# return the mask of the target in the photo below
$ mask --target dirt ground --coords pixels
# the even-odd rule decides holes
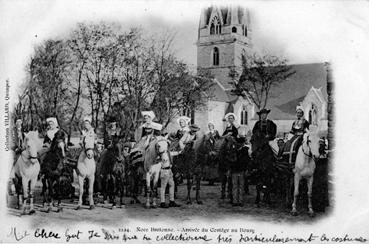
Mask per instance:
[[[181,207],[164,209],[160,208],[152,209],[146,209],[143,204],[145,199],[142,195],[138,198],[142,201],[142,204],[130,204],[130,198],[124,198],[126,205],[121,208],[119,207],[112,209],[102,203],[96,204],[96,208],[90,211],[86,205],[80,210],[73,209],[77,206],[77,198],[73,203],[68,198],[62,201],[63,212],[52,212],[48,213],[44,212],[41,204],[42,200],[40,195],[41,185],[37,184],[36,195],[36,213],[33,215],[25,215],[21,216],[20,210],[15,209],[16,205],[16,196],[9,196],[8,201],[8,215],[31,221],[36,226],[44,226],[54,220],[62,225],[66,225],[90,222],[97,224],[112,226],[122,222],[123,219],[126,222],[130,220],[147,221],[172,218],[176,221],[185,221],[197,219],[205,219],[211,221],[219,221],[225,218],[244,218],[250,220],[262,221],[279,223],[292,222],[315,222],[328,214],[330,210],[328,207],[324,213],[318,213],[312,218],[307,215],[307,203],[301,199],[298,203],[299,216],[292,216],[281,200],[272,194],[273,206],[268,206],[262,205],[258,208],[254,203],[255,199],[255,187],[250,185],[250,195],[245,196],[243,207],[234,207],[226,200],[220,200],[220,186],[218,182],[213,186],[207,185],[207,182],[202,182],[201,189],[201,193],[203,204],[198,206],[194,201],[192,205],[186,205],[186,187],[184,183],[178,187],[178,199],[175,201],[181,205]]]

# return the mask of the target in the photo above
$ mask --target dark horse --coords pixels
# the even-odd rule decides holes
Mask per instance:
[[[200,200],[200,186],[201,178],[204,166],[206,151],[204,136],[200,133],[197,133],[194,141],[187,143],[182,153],[183,154],[181,160],[180,164],[181,164],[180,169],[184,174],[187,180],[187,204],[192,204],[191,195],[191,190],[193,183],[194,179],[196,186],[196,201],[199,205],[204,203]]]
[[[230,135],[221,137],[216,143],[215,150],[217,153],[217,159],[219,162],[219,173],[221,184],[221,199],[225,199],[226,191],[227,186],[229,200],[230,199],[232,202],[232,182],[230,172],[230,166],[233,162],[237,161],[237,152],[236,141],[234,137]]]
[[[58,212],[63,209],[60,207],[62,192],[66,187],[71,186],[71,180],[68,176],[69,174],[65,166],[67,163],[65,151],[66,147],[65,142],[66,135],[63,131],[59,130],[55,134],[49,150],[48,152],[41,156],[41,168],[40,172],[42,180],[42,191],[44,208],[46,208],[46,212],[50,211],[52,206],[50,204],[54,205],[54,199],[58,200],[57,209]],[[71,192],[68,189],[67,192]]]
[[[102,176],[102,190],[104,198],[105,203],[109,197],[109,203],[111,203],[113,208],[117,205],[115,199],[117,192],[120,192],[120,204],[123,205],[123,185],[119,185],[123,183],[124,173],[124,169],[122,151],[122,146],[119,137],[115,136],[112,139],[110,144],[105,151],[101,155],[99,165],[100,163],[100,173]],[[119,182],[117,181],[119,178]]]
[[[271,202],[270,193],[272,185],[272,179],[274,175],[275,171],[275,157],[271,148],[268,143],[268,140],[262,135],[257,133],[252,135],[251,142],[252,155],[253,161],[251,165],[251,176],[255,181],[257,193],[256,199],[255,203],[259,206],[260,202],[260,193],[263,192],[265,197],[263,199],[265,203],[270,204]]]

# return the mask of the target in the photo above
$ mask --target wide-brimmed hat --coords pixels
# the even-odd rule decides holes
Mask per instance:
[[[145,115],[150,117],[152,119],[156,118],[155,117],[155,115],[153,111],[142,111],[141,114],[144,118]]]
[[[224,116],[224,120],[225,118],[227,120],[229,116],[233,116],[234,118],[235,119],[236,119],[236,115],[233,113],[228,113]]]
[[[178,125],[182,119],[183,120],[184,120],[187,125],[191,120],[192,119],[186,116],[180,116],[177,120]]]
[[[268,109],[262,108],[264,109],[262,109],[258,112],[257,113],[258,115],[265,114],[263,113],[267,114],[272,110]]]
[[[47,123],[52,122],[54,123],[54,125],[58,126],[58,123],[56,118],[54,117],[50,117],[46,119],[46,121]]]
[[[191,131],[195,131],[195,132],[200,130],[200,127],[195,124],[191,124],[189,127],[189,128]]]

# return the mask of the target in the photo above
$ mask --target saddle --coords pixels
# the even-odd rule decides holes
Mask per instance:
[[[278,156],[283,158],[284,160],[289,162],[290,164],[295,163],[296,158],[299,148],[302,144],[302,141],[303,137],[298,135],[295,135],[297,136],[293,136],[290,140],[288,140],[284,146],[283,150],[280,152]]]

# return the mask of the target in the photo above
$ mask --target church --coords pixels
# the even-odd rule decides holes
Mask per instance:
[[[192,113],[192,121],[205,131],[209,122],[213,123],[218,131],[222,133],[225,127],[224,115],[232,111],[237,116],[236,121],[250,131],[258,119],[257,108],[250,99],[233,95],[231,91],[233,87],[229,75],[230,69],[241,69],[241,54],[252,51],[252,30],[250,22],[250,15],[247,9],[237,6],[222,7],[212,6],[202,10],[198,29],[197,50],[197,70],[207,70],[214,78],[214,84],[211,97],[207,102],[206,107]],[[277,87],[273,88],[273,95],[269,100],[267,108],[272,109],[268,117],[277,124],[277,136],[282,137],[289,133],[293,121],[296,117],[295,112],[296,106],[302,106],[305,112],[304,116],[311,124],[316,126],[323,136],[327,133],[328,122],[327,117],[327,69],[324,63],[311,63],[307,64],[292,64],[292,70],[296,72]]]

